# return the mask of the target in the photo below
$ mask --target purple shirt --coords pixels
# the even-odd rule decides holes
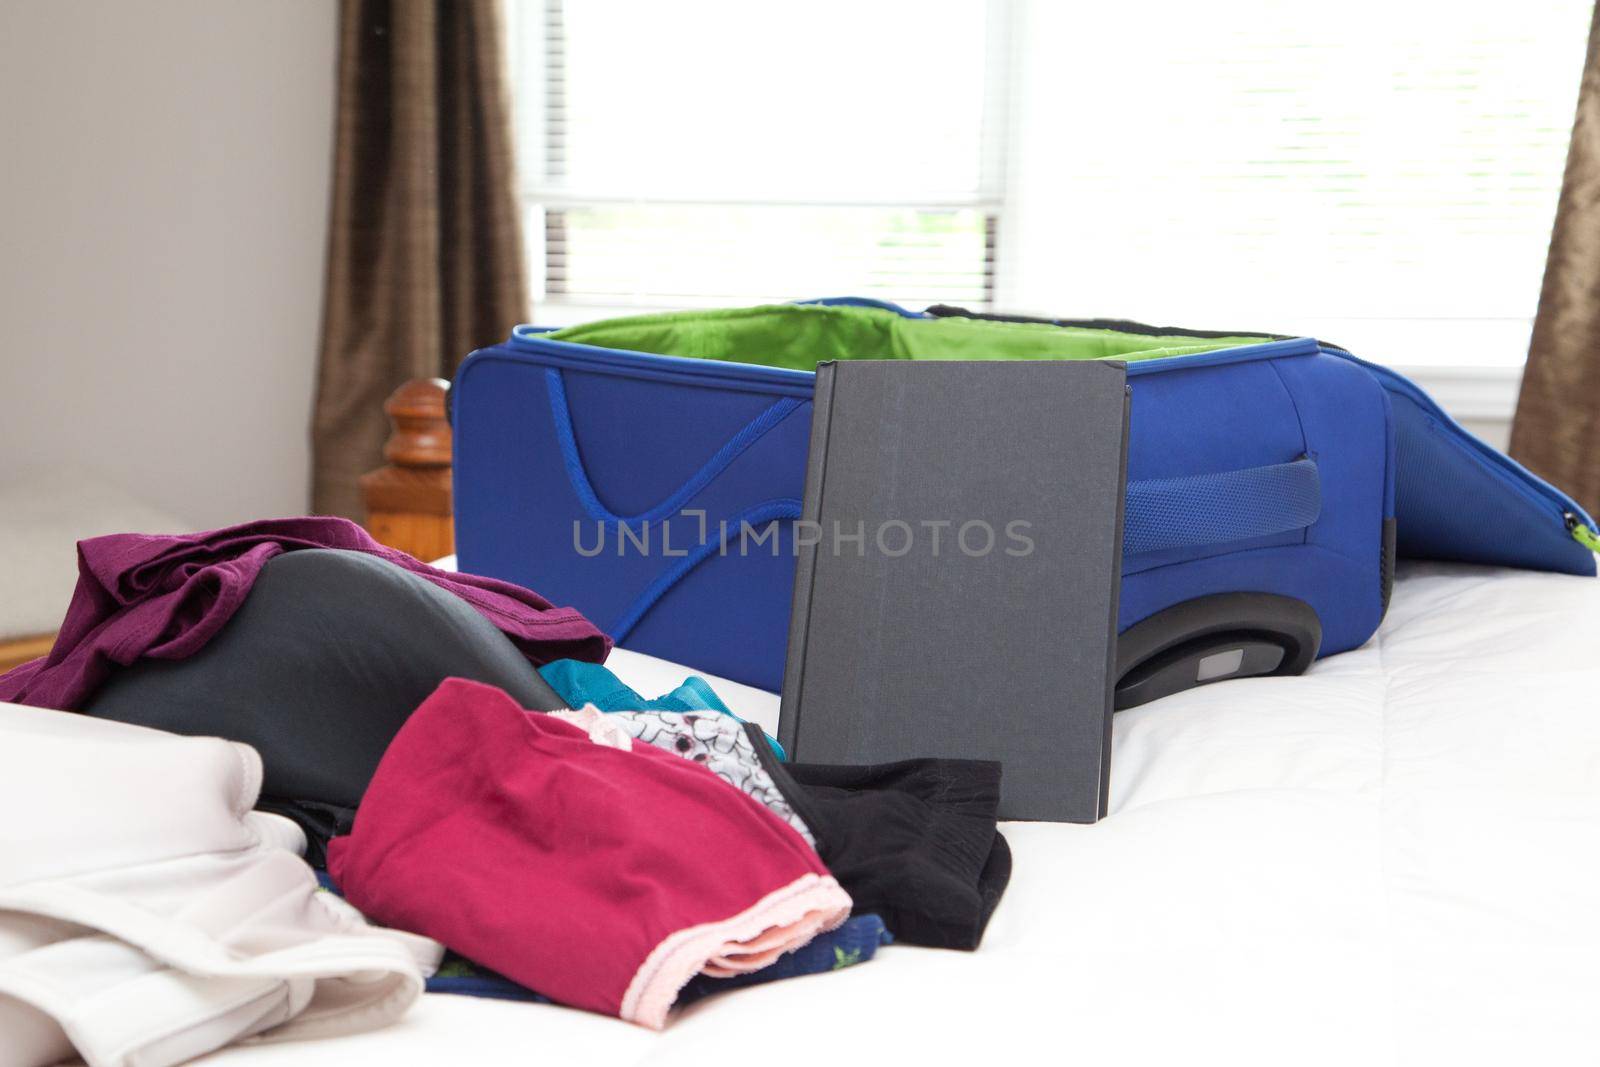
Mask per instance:
[[[566,657],[603,663],[612,641],[574,608],[556,608],[533,591],[496,579],[442,571],[374,541],[358,524],[338,517],[302,517],[258,521],[189,535],[114,534],[78,542],[79,579],[52,652],[0,676],[0,700],[74,711],[113,671],[142,657],[179,661],[195,653],[220,631],[246,598],[262,566],[279,553],[301,549],[339,549],[366,552],[403,568],[460,597],[502,631],[535,666]]]

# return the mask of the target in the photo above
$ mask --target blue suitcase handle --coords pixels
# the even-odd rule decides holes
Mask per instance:
[[[1167,549],[1187,548],[1248,540],[1310,527],[1321,514],[1320,480],[1315,459],[1304,457],[1291,462],[1218,473],[1135,481],[1128,483],[1124,525],[1123,551],[1125,556]]]

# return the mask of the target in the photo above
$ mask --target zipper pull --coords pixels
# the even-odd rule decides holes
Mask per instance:
[[[1567,528],[1573,539],[1593,552],[1600,553],[1600,534],[1579,519],[1575,513],[1569,511],[1564,513],[1563,517]]]

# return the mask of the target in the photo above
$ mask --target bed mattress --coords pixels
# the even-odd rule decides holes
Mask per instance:
[[[236,1067],[546,1063],[599,1065],[829,1062],[980,1063],[1001,1062],[1306,1064],[1567,1063],[1595,1055],[1600,1033],[1600,659],[1588,620],[1600,613],[1600,582],[1577,577],[1438,564],[1402,564],[1388,618],[1364,648],[1317,663],[1306,676],[1229,681],[1179,694],[1116,716],[1111,815],[1098,825],[1006,824],[1016,863],[1012,884],[976,954],[890,946],[866,966],[739,991],[689,1007],[659,1035],[604,1017],[554,1007],[428,994],[399,1025],[353,1038],[226,1050],[206,1062]],[[641,692],[663,691],[683,679],[683,668],[619,649],[612,669]],[[776,696],[711,679],[734,711],[776,729]]]

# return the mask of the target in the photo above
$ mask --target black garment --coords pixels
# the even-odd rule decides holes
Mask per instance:
[[[257,799],[256,810],[285,816],[299,825],[306,835],[307,847],[305,858],[313,867],[323,871],[326,867],[326,847],[332,838],[352,833],[356,808],[305,800],[297,801],[262,795]]]
[[[778,760],[759,727],[748,723],[745,729],[770,776],[815,836],[820,857],[852,898],[855,914],[878,914],[899,942],[936,947],[975,950],[1010,879],[1012,862],[1008,844],[995,825],[1000,796],[1001,764],[992,760],[920,759],[866,766],[784,763]]]
[[[116,672],[82,710],[87,714],[192,735],[219,736],[253,745],[263,758],[265,807],[293,818],[307,831],[313,860],[361,798],[385,749],[414,709],[447,677],[462,677],[498,686],[525,708],[551,711],[566,706],[511,641],[465,602],[425,580],[370,554],[335,550],[305,550],[279,555],[264,565],[245,602],[211,642],[183,662],[142,659]]]

